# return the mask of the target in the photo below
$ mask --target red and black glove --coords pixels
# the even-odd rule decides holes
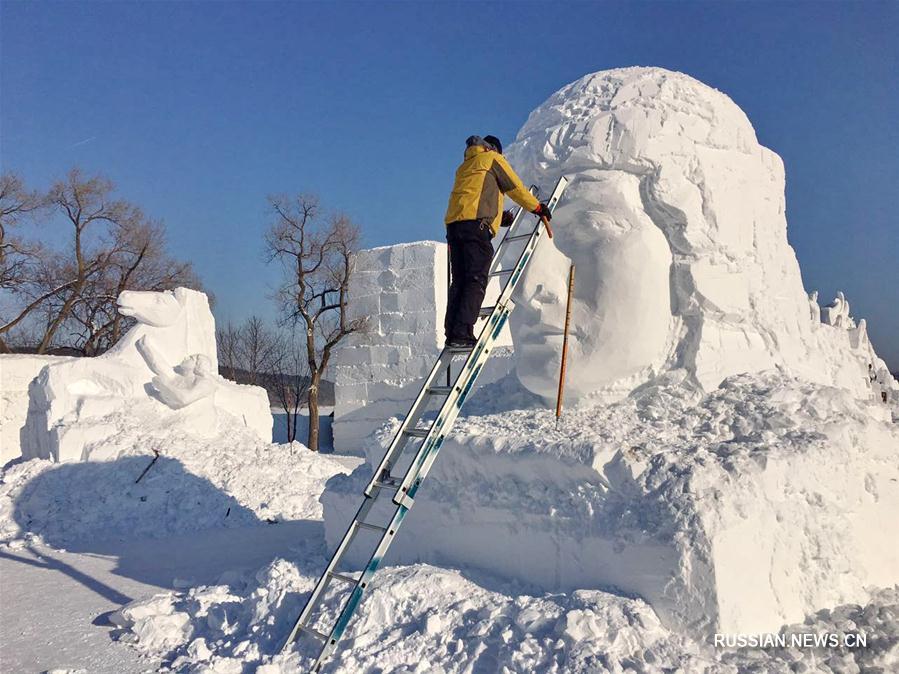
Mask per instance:
[[[537,216],[546,220],[547,221],[551,221],[552,215],[546,204],[540,203],[537,207],[533,212]]]
[[[502,214],[501,227],[510,227],[514,220],[514,214],[512,210],[505,210]]]

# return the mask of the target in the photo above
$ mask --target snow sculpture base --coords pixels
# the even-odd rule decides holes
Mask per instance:
[[[549,410],[526,410],[462,419],[441,454],[388,556],[388,563],[424,562],[481,569],[528,584],[535,591],[568,591],[580,588],[612,589],[645,598],[669,627],[702,639],[715,632],[748,633],[773,631],[823,607],[866,602],[866,588],[899,583],[899,547],[894,534],[895,513],[899,510],[899,428],[884,418],[884,407],[858,401],[843,390],[748,374],[728,380],[693,406],[681,387],[650,391],[612,406],[570,412],[557,432]],[[323,497],[327,542],[333,549],[353,514],[378,456],[371,456],[352,476],[332,479]],[[351,550],[350,560],[359,566],[367,561]]]
[[[119,296],[119,311],[139,321],[110,351],[96,358],[73,358],[47,364],[29,386],[27,420],[21,432],[21,453],[26,458],[48,458],[58,461],[115,458],[91,454],[91,446],[117,433],[128,414],[141,414],[167,421],[173,431],[180,430],[193,435],[209,437],[222,425],[222,414],[228,415],[266,441],[271,441],[272,421],[266,390],[258,387],[238,385],[218,376],[214,321],[205,294],[190,289],[179,288],[171,292],[148,292],[126,291]]]

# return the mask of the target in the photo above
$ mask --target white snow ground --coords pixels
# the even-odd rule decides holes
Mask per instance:
[[[275,653],[326,561],[319,497],[328,479],[356,468],[360,459],[313,454],[301,446],[267,445],[232,428],[205,442],[163,437],[162,429],[147,428],[119,437],[119,460],[60,465],[38,459],[10,464],[0,471],[0,601],[0,669],[5,672],[36,672],[56,669],[130,673],[143,671],[288,673],[302,671],[315,646],[304,641],[288,658]],[[786,631],[866,633],[868,649],[817,649],[718,650],[666,629],[645,601],[594,589],[540,594],[476,571],[417,564],[386,568],[360,608],[331,670],[353,672],[647,672],[678,671],[739,672],[802,671],[803,667],[835,672],[894,671],[899,667],[899,589],[875,591],[870,604],[819,612],[807,626],[793,626]],[[727,395],[696,409],[706,428],[709,408],[726,417]],[[137,485],[134,481],[153,458],[146,446],[159,447],[162,456]],[[470,418],[462,425],[468,435],[492,418]]]

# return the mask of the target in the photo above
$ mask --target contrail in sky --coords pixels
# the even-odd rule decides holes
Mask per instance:
[[[70,149],[86,144],[95,140],[96,136],[92,136],[92,137],[87,138],[77,142],[69,146],[69,150]]]

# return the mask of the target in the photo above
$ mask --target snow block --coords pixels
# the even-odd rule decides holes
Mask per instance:
[[[335,383],[334,438],[336,451],[359,454],[371,434],[392,417],[405,414],[443,346],[443,328],[447,289],[447,248],[445,244],[425,241],[364,250],[356,255],[350,289],[350,312],[353,317],[366,317],[366,330],[343,341],[334,352],[330,372]],[[483,383],[505,376],[511,366],[510,358],[497,358],[480,377]],[[487,302],[500,291],[496,279],[488,287]],[[509,346],[511,341],[507,329],[497,342],[498,346]]]
[[[704,641],[713,633],[770,633],[819,609],[847,603],[865,604],[869,587],[888,587],[899,582],[899,548],[893,527],[899,501],[899,427],[882,419],[877,403],[859,401],[843,390],[769,376],[747,375],[726,380],[721,387],[695,401],[680,386],[667,390],[647,390],[620,403],[568,412],[558,431],[549,410],[526,410],[465,418],[447,441],[387,557],[387,563],[426,562],[444,566],[481,569],[525,584],[536,592],[572,591],[581,588],[613,589],[645,598],[668,627]],[[328,544],[333,550],[359,505],[360,494],[381,456],[374,450],[352,476],[332,479],[322,498]],[[350,548],[349,562],[362,566],[368,559],[362,546]]]

